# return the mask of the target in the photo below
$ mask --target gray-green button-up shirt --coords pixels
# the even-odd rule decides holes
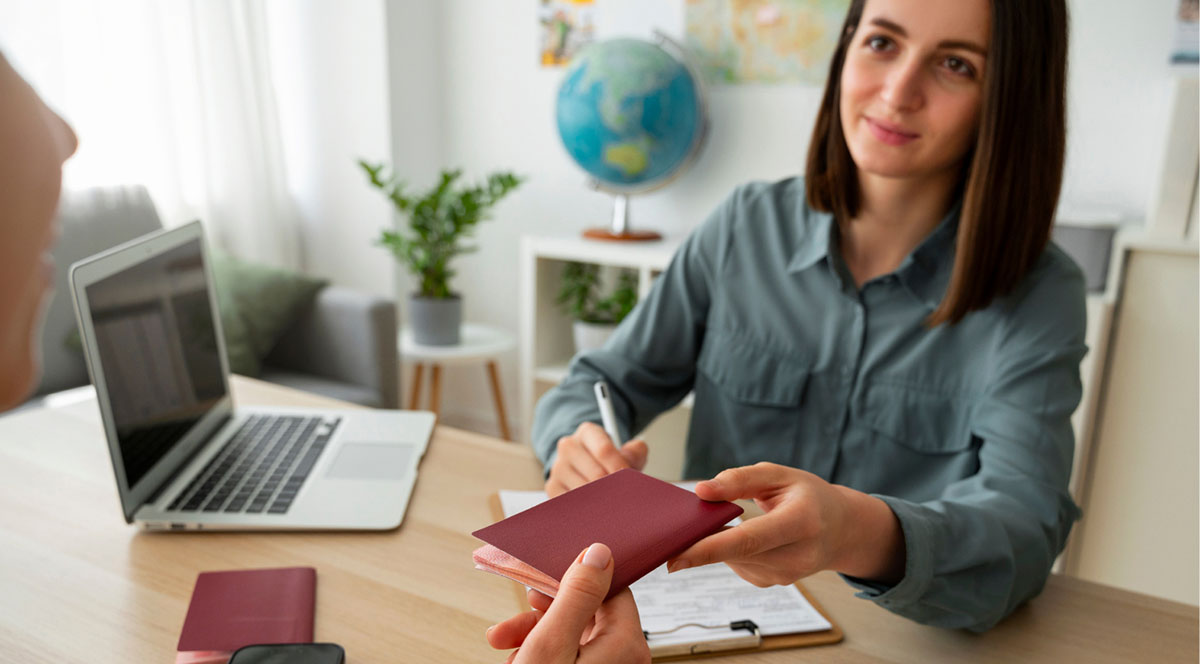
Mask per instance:
[[[768,461],[802,469],[885,500],[900,520],[906,544],[906,575],[894,587],[847,578],[863,597],[922,623],[984,630],[1040,591],[1079,511],[1067,492],[1074,442],[1069,419],[1081,396],[1079,364],[1085,352],[1085,285],[1078,266],[1051,244],[1017,290],[956,324],[928,328],[924,322],[945,293],[953,263],[958,211],[956,207],[895,272],[856,286],[839,254],[833,217],[807,207],[802,178],[740,186],[680,247],[666,271],[602,350],[576,356],[566,379],[539,402],[533,430],[534,447],[547,468],[554,460],[556,441],[585,421],[600,421],[591,385],[602,378],[610,385],[623,438],[643,429],[653,418],[695,392],[683,476],[706,479],[727,468]]]

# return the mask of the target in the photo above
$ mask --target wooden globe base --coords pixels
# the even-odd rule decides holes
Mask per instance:
[[[650,231],[628,231],[617,233],[608,228],[590,228],[583,231],[583,236],[589,239],[622,242],[633,242],[656,241],[662,239],[662,235],[656,232]]]

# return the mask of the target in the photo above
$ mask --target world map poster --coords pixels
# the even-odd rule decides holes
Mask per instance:
[[[685,11],[687,43],[697,55],[708,81],[718,83],[798,83],[822,85],[827,75],[828,67],[850,0],[686,0]]]
[[[585,46],[594,40],[594,0],[539,0],[538,18],[540,26],[539,38],[540,61],[543,66],[550,67],[565,66]]]

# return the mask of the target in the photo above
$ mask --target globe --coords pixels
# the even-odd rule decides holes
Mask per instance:
[[[619,38],[594,43],[580,52],[565,72],[557,98],[556,111],[558,132],[569,156],[603,188],[617,194],[641,193],[660,187],[682,172],[698,153],[706,134],[707,116],[700,82],[688,64],[682,48],[662,35],[661,42],[677,53],[673,54],[659,44],[639,39]]]

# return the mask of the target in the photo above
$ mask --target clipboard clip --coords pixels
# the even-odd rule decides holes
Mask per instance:
[[[651,631],[643,631],[644,636],[650,644],[652,657],[658,657],[677,655],[690,655],[733,650],[752,649],[759,648],[762,643],[762,636],[756,623],[751,620],[741,620],[725,624],[709,625],[698,623],[684,623],[667,630]],[[662,637],[670,635],[686,628],[694,628],[706,630],[746,631],[745,635],[723,638],[705,639],[701,637],[657,645],[653,643],[653,637]]]

